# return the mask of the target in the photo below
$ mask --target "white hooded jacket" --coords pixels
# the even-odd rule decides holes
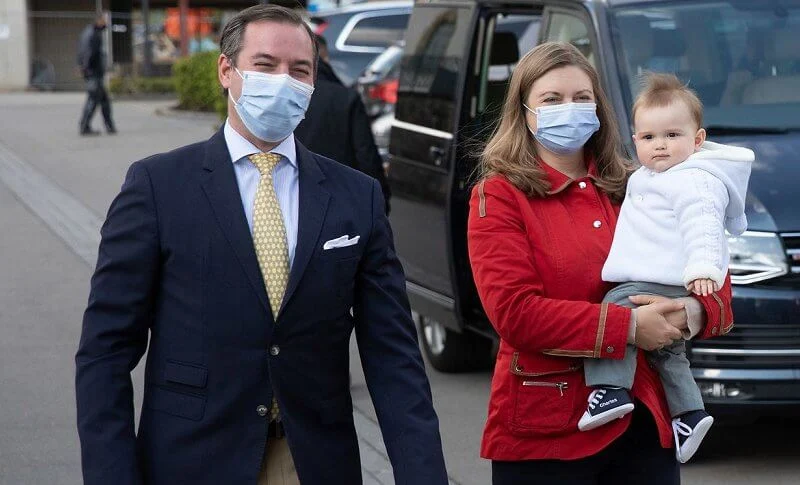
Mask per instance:
[[[629,179],[626,196],[617,224],[611,249],[602,272],[603,280],[613,282],[641,281],[685,287],[692,280],[709,277],[722,287],[728,269],[729,253],[725,230],[734,235],[740,235],[748,228],[744,210],[748,182],[755,153],[748,149],[705,141],[699,150],[683,162],[660,173],[641,166]]]

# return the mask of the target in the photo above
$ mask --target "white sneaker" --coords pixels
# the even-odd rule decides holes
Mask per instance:
[[[627,390],[622,388],[598,388],[591,393],[588,399],[588,407],[578,423],[579,430],[586,431],[596,428],[614,420],[624,417],[634,409],[634,405]]]
[[[672,424],[676,448],[676,457],[680,463],[685,463],[689,461],[696,452],[714,421],[713,417],[703,410],[698,410],[686,413],[677,418],[673,419]]]

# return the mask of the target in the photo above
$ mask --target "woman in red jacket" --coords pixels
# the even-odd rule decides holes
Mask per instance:
[[[612,423],[582,433],[577,427],[591,391],[585,384],[581,364],[583,358],[622,359],[628,342],[644,350],[658,349],[681,337],[681,330],[691,325],[701,338],[726,332],[732,323],[729,280],[715,296],[671,300],[639,295],[631,300],[640,306],[633,315],[631,308],[599,303],[612,285],[601,281],[601,270],[609,251],[629,170],[611,107],[601,88],[597,72],[576,48],[568,44],[546,43],[525,55],[514,70],[499,125],[482,156],[482,177],[471,194],[468,236],[471,265],[483,306],[501,341],[494,373],[481,456],[492,460],[493,484],[677,485],[681,480],[662,383],[640,352],[632,393],[636,411]]]

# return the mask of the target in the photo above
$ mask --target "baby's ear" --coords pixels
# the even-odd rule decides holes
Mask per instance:
[[[697,131],[697,132],[695,136],[695,149],[699,149],[706,139],[706,133],[705,129],[701,128]]]

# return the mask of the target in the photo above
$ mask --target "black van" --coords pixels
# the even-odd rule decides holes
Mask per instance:
[[[705,104],[705,123],[711,140],[750,147],[756,154],[747,202],[749,231],[730,241],[736,327],[726,336],[692,343],[693,370],[707,402],[722,405],[768,405],[774,410],[784,405],[790,410],[800,410],[800,0],[686,0],[676,1],[608,0],[436,0],[416,2],[409,22],[389,151],[393,205],[392,218],[397,248],[407,274],[409,294],[421,328],[423,348],[434,368],[452,372],[483,367],[488,363],[496,337],[482,309],[470,271],[466,241],[467,204],[479,151],[495,126],[509,78],[520,56],[544,41],[569,41],[597,67],[618,116],[624,140],[631,140],[630,106],[636,93],[638,75],[645,71],[674,72],[696,90]]]

